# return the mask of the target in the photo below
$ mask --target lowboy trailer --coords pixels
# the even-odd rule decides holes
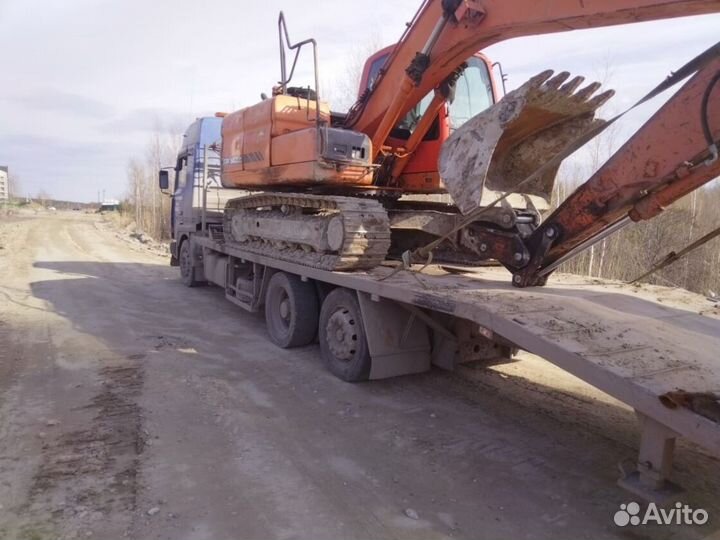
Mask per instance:
[[[716,397],[720,386],[720,320],[650,301],[618,284],[571,284],[565,279],[540,288],[513,288],[506,270],[500,267],[468,268],[430,264],[419,273],[382,265],[371,270],[346,272],[323,270],[265,254],[256,244],[247,248],[225,241],[223,216],[225,200],[239,193],[212,184],[220,163],[210,144],[218,121],[212,117],[197,120],[185,135],[186,146],[177,159],[173,206],[173,264],[179,265],[183,282],[190,287],[206,283],[224,288],[226,298],[249,312],[264,311],[270,340],[285,348],[319,342],[321,354],[329,370],[344,381],[354,382],[422,372],[433,366],[451,370],[460,363],[512,356],[518,348],[536,354],[635,409],[641,427],[638,459],[622,464],[620,485],[646,500],[669,501],[681,490],[670,479],[675,441],[682,436],[720,457],[720,408]],[[161,187],[167,187],[167,175],[161,175]]]
[[[384,267],[365,272],[329,272],[274,259],[226,246],[222,241],[198,234],[190,236],[198,277],[223,288],[227,299],[253,313],[264,308],[270,338],[282,346],[305,345],[318,334],[323,358],[333,373],[349,381],[382,378],[426,371],[432,365],[451,370],[457,363],[509,356],[516,347],[538,355],[635,409],[640,422],[641,440],[636,467],[626,470],[619,484],[650,500],[661,500],[678,491],[669,480],[675,438],[684,437],[720,456],[720,418],[704,416],[667,398],[680,390],[688,396],[710,395],[720,388],[720,365],[716,357],[720,346],[720,321],[651,302],[640,297],[613,291],[612,286],[556,285],[539,289],[519,289],[509,285],[504,270],[488,269],[458,274],[435,267],[415,277],[405,272],[389,276],[394,270]],[[249,286],[236,286],[250,274]]]

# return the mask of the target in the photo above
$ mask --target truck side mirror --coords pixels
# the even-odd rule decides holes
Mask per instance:
[[[160,170],[159,173],[159,186],[161,191],[167,191],[169,188],[169,174],[168,170]]]

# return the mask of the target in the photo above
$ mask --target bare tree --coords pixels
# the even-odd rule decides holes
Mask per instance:
[[[8,187],[8,195],[10,199],[13,199],[19,197],[21,193],[21,185],[19,176],[13,173],[8,173],[7,185]]]
[[[360,83],[364,66],[368,58],[383,47],[380,35],[376,33],[371,35],[366,43],[355,48],[349,56],[345,58],[344,70],[329,81],[323,80],[324,93],[323,98],[329,101],[333,110],[346,111],[354,104],[358,97]]]
[[[35,197],[36,201],[41,205],[44,207],[47,207],[50,200],[51,200],[51,197],[44,189],[40,189],[37,193]]]
[[[143,223],[143,206],[142,202],[144,199],[144,173],[142,164],[133,158],[129,160],[128,167],[128,178],[130,193],[128,202],[134,213],[134,222],[138,225]]]
[[[134,222],[137,230],[158,239],[168,238],[170,234],[170,199],[160,194],[156,183],[158,170],[164,165],[174,162],[182,138],[180,132],[173,130],[165,130],[158,124],[154,132],[149,139],[142,157],[136,156],[130,159],[127,167],[128,191],[124,205],[125,211]]]

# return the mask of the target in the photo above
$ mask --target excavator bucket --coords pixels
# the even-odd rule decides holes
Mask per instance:
[[[484,189],[500,192],[514,191],[520,183],[594,124],[603,121],[595,118],[595,111],[615,93],[611,90],[595,95],[601,83],[593,83],[578,90],[585,79],[562,72],[554,76],[551,69],[532,78],[520,87],[510,92],[496,104],[472,118],[454,132],[445,143],[440,156],[439,171],[446,188],[461,212],[466,214],[481,206]],[[556,167],[518,189],[521,193],[539,196],[550,202],[557,171]]]

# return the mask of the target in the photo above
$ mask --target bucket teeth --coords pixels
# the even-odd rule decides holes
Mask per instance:
[[[520,87],[510,92],[496,104],[471,119],[453,133],[444,144],[440,158],[439,169],[442,180],[461,212],[467,214],[479,206],[484,188],[502,192],[513,191],[517,185],[558,153],[568,144],[596,123],[604,121],[595,118],[595,111],[614,95],[612,90],[596,94],[601,85],[595,82],[581,88],[585,78],[578,76],[571,78],[568,72],[554,74],[551,69],[534,76]],[[540,196],[549,202],[553,190],[557,167],[522,188],[521,193]]]
[[[615,92],[614,90],[608,90],[596,96],[589,100],[589,103],[595,110],[603,105],[610,99],[614,96]]]
[[[590,84],[576,93],[574,97],[576,102],[580,103],[585,101],[598,90],[601,86],[600,82],[595,82]]]
[[[584,77],[580,76],[576,76],[568,82],[563,85],[560,89],[560,92],[564,94],[570,94],[574,92],[584,81]]]
[[[553,77],[546,81],[545,86],[547,90],[558,90],[563,83],[567,80],[571,73],[568,72],[561,72]]]

